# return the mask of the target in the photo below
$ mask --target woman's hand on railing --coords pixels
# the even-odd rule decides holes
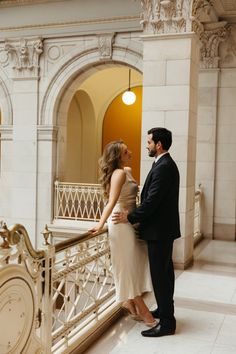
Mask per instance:
[[[93,234],[93,235],[98,233],[102,231],[104,227],[104,225],[103,225],[99,222],[97,225],[87,231],[90,232]]]

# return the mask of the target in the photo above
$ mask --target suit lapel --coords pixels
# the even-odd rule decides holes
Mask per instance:
[[[149,180],[151,176],[153,168],[156,166],[152,165],[152,167],[149,172],[145,180],[145,181],[141,194],[141,201],[142,201],[145,191],[148,185]]]
[[[156,163],[154,162],[151,169],[150,170],[146,178],[141,194],[141,201],[142,201],[147,188],[148,188],[149,184],[149,181],[153,170],[162,162],[163,162],[164,159],[170,156],[170,155],[171,154],[167,153],[165,154],[159,158],[157,162]]]

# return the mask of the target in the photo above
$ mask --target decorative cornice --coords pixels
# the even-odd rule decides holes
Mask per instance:
[[[202,45],[200,53],[200,67],[206,69],[218,68],[220,59],[218,51],[219,51],[219,43],[225,40],[229,33],[226,27],[227,22],[223,21],[222,22],[210,23],[204,26],[205,30],[201,36],[200,40],[201,40]]]
[[[200,35],[203,31],[203,26],[201,22],[206,20],[206,16],[210,15],[212,4],[212,0],[141,0],[141,4],[143,11],[141,15],[141,22],[145,34],[159,34],[192,32],[193,31]]]
[[[114,41],[114,33],[108,33],[106,34],[101,34],[97,35],[98,41],[98,47],[100,54],[100,59],[102,60],[111,59],[112,57],[112,49]]]
[[[43,24],[39,23],[27,25],[13,26],[6,27],[8,26],[1,27],[1,23],[0,26],[0,31],[3,32],[9,31],[24,30],[31,29],[52,28],[65,28],[69,26],[74,27],[78,27],[84,25],[102,24],[113,23],[136,21],[139,19],[139,16],[134,15],[136,16],[129,16],[102,18],[103,17],[98,18],[79,20],[73,21],[55,22],[45,23]]]
[[[55,2],[64,1],[62,0],[1,0],[0,3],[0,7],[4,7],[17,6],[17,5],[19,6],[33,4],[43,3],[50,2]]]

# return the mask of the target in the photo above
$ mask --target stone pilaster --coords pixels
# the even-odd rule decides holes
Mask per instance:
[[[199,71],[198,108],[197,131],[197,146],[196,169],[196,186],[201,183],[204,201],[202,204],[202,217],[201,226],[204,237],[213,238],[213,228],[215,189],[215,183],[216,151],[217,116],[217,101],[219,86],[219,68],[211,68],[209,69],[203,69]]]
[[[35,244],[37,212],[37,138],[38,106],[38,91],[39,69],[39,58],[43,51],[43,47],[41,39],[37,37],[35,38],[28,38],[10,39],[5,41],[5,51],[8,57],[9,62],[6,68],[12,80],[12,100],[13,122],[12,171],[11,219],[13,223],[20,223],[24,225]]]
[[[37,219],[36,232],[37,238],[36,242],[38,247],[41,247],[43,240],[41,236],[41,232],[45,225],[49,223],[53,218],[52,212],[53,210],[53,194],[54,182],[56,178],[56,162],[58,127],[52,126],[40,125],[37,127],[38,147],[37,154],[38,170],[37,177],[38,175],[37,188]]]
[[[181,177],[180,194],[180,209],[182,237],[175,242],[174,261],[177,267],[185,269],[193,260],[193,237],[194,215],[196,143],[197,102],[198,92],[199,48],[199,40],[205,28],[201,22],[201,17],[210,16],[211,6],[209,1],[168,0],[164,1],[159,0],[149,1],[141,1],[143,10],[141,21],[144,30],[143,41],[143,128],[143,143],[145,147],[146,131],[153,126],[163,126],[171,130],[173,134],[173,146],[170,151],[179,168]],[[150,165],[145,151],[142,155],[142,164],[141,181],[143,182]]]
[[[204,196],[204,202],[202,205],[202,231],[205,237],[213,238],[213,223],[214,217],[216,161],[216,147],[218,103],[217,98],[219,95],[219,77],[220,73],[218,68],[220,60],[219,51],[219,44],[226,39],[229,33],[226,21],[208,23],[204,25],[204,31],[201,36],[200,65],[201,69],[199,73],[199,91],[198,114],[197,137],[197,150],[196,173],[196,180],[197,184],[201,183]]]

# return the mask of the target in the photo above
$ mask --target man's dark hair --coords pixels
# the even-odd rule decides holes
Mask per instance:
[[[172,133],[168,129],[159,127],[157,127],[149,130],[148,129],[148,134],[152,134],[152,139],[156,145],[159,141],[160,141],[164,150],[169,150],[170,147],[172,143]]]

